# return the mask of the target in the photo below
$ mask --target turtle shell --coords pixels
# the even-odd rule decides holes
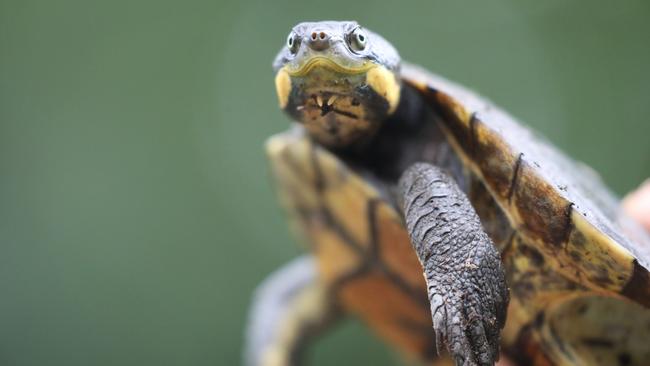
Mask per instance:
[[[486,229],[502,253],[511,295],[508,319],[503,335],[503,350],[521,363],[552,365],[594,364],[644,365],[650,357],[647,341],[650,335],[650,238],[620,211],[616,199],[589,168],[572,160],[489,102],[464,88],[413,65],[402,64],[403,82],[421,94],[436,115],[436,122],[468,178],[467,192]],[[291,131],[272,137],[266,145],[281,200],[297,233],[304,238],[317,259],[321,280],[331,288],[332,298],[348,311],[356,314],[385,339],[414,358],[432,359],[436,352],[422,268],[410,244],[401,213],[391,198],[390,186],[366,170],[313,143],[297,125]]]

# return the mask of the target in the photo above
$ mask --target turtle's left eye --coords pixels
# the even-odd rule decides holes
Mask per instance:
[[[299,44],[298,38],[294,32],[290,32],[287,38],[287,42],[286,43],[287,47],[292,54],[294,54],[297,52]]]
[[[349,35],[348,39],[349,47],[354,51],[362,51],[366,48],[367,42],[367,36],[365,32],[360,28],[355,28]]]

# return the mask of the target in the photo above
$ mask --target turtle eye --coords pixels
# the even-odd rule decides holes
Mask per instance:
[[[350,34],[348,38],[348,42],[350,47],[353,51],[362,51],[366,48],[367,42],[367,36],[365,32],[360,28],[355,28]]]
[[[286,43],[287,47],[291,53],[291,54],[295,54],[297,52],[299,43],[295,33],[293,31],[288,34]]]

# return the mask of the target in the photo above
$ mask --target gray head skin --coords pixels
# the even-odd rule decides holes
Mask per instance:
[[[281,108],[297,121],[303,124],[311,137],[323,145],[334,148],[344,148],[371,138],[384,120],[394,112],[399,102],[401,86],[399,75],[400,59],[396,50],[380,36],[363,28],[353,21],[302,22],[293,28],[273,64],[276,75],[276,87]]]

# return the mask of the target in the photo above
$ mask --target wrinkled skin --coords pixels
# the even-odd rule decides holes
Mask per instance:
[[[412,244],[422,263],[426,280],[438,350],[446,343],[457,365],[493,365],[499,354],[499,333],[505,322],[508,297],[504,271],[502,267],[499,254],[488,235],[483,231],[479,217],[464,194],[450,176],[432,165],[419,163],[414,165],[406,171],[400,180],[399,186],[404,202],[404,213]]]

